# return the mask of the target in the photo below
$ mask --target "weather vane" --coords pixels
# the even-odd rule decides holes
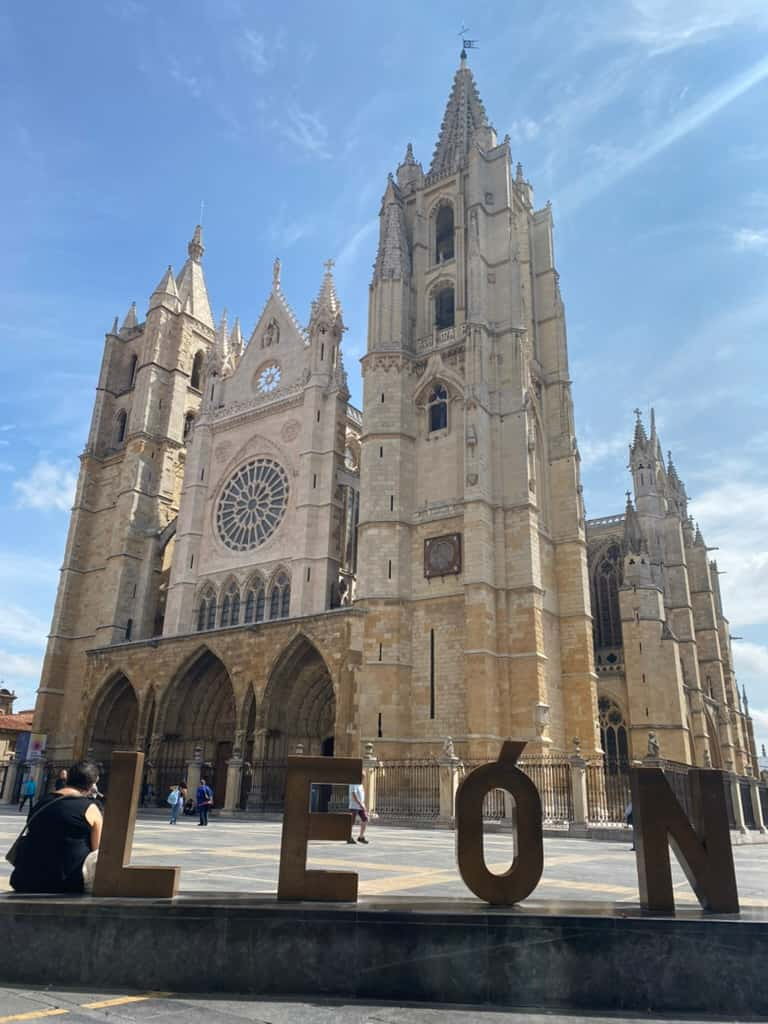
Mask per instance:
[[[466,34],[471,30],[463,24],[458,34],[462,39],[463,50],[474,49],[478,48],[479,40],[466,38]]]

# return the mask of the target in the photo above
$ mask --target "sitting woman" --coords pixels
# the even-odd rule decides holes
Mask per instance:
[[[14,891],[27,893],[79,893],[91,891],[102,827],[102,814],[91,794],[99,779],[98,767],[90,761],[80,761],[69,770],[67,782],[63,788],[42,798],[36,806],[28,824],[28,833],[20,843],[10,883]]]

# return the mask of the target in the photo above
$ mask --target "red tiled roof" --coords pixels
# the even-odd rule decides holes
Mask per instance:
[[[25,732],[32,730],[33,714],[35,713],[31,710],[22,712],[15,714],[10,714],[0,715],[0,731]]]

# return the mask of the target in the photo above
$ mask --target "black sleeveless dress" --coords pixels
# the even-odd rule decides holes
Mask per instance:
[[[93,801],[87,797],[66,797],[50,794],[42,799],[34,808],[35,817],[29,827],[28,835],[22,840],[10,882],[15,891],[28,893],[83,892],[82,864],[90,852],[91,827],[85,818],[85,813]]]

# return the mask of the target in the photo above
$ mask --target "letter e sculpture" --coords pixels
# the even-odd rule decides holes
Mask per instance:
[[[308,840],[344,841],[351,838],[352,814],[314,813],[309,811],[311,783],[356,784],[362,783],[362,758],[289,756],[288,761],[278,885],[278,900],[357,901],[358,877],[355,873],[312,870],[306,868]]]

